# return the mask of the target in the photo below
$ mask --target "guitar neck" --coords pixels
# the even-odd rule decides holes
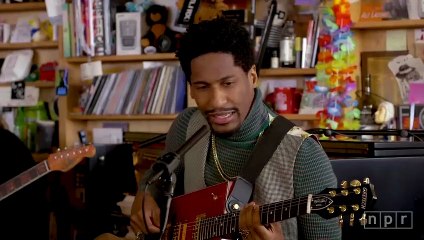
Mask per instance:
[[[13,178],[0,185],[0,201],[1,201],[31,183],[35,181],[46,174],[51,171],[49,168],[47,161],[45,160],[32,167]]]
[[[265,225],[270,223],[277,222],[305,214],[310,213],[311,194],[307,196],[273,203],[267,204],[260,206],[260,215],[261,223]],[[219,236],[222,236],[238,232],[239,226],[239,212],[235,212],[214,217],[206,218],[201,220],[198,226],[198,231],[200,239],[208,239]]]

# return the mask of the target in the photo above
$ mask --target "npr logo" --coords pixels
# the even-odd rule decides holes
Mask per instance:
[[[413,229],[413,211],[366,211],[366,216],[367,222],[364,226],[365,229]]]

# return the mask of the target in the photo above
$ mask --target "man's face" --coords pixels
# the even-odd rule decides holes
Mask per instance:
[[[254,89],[256,84],[257,78],[256,72],[254,67],[246,74],[241,67],[235,65],[234,60],[232,55],[227,53],[208,53],[193,59],[191,63],[191,69],[192,71],[190,88],[191,92],[191,96],[196,102],[199,109],[205,116],[211,127],[216,134],[232,134],[238,130],[249,112],[254,96]]]

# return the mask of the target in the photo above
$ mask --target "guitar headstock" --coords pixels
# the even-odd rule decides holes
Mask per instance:
[[[358,219],[361,225],[366,225],[366,220],[365,211],[369,210],[376,200],[377,198],[374,191],[374,187],[366,177],[362,183],[358,180],[353,180],[349,183],[346,181],[342,181],[341,188],[328,188],[316,195],[312,195],[311,208],[311,213],[315,213],[326,219],[337,217],[339,217],[340,224],[343,224],[343,215],[349,215],[349,225],[352,226],[355,224],[355,220]]]
[[[74,147],[68,149],[60,150],[58,152],[50,154],[47,160],[50,170],[55,171],[61,171],[65,172],[71,169],[79,163],[79,162],[86,157],[93,157],[96,151],[94,145],[91,144],[89,145]]]

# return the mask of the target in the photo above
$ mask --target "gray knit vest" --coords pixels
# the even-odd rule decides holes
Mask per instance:
[[[309,134],[297,127],[293,127],[286,135],[256,180],[253,196],[253,200],[259,204],[265,204],[293,198],[294,197],[293,174],[294,165],[297,153],[304,139],[310,136]],[[202,189],[206,187],[204,176],[205,164],[208,152],[210,135],[210,128],[209,133],[204,136],[198,143],[185,154],[184,159],[184,186],[186,194]],[[209,126],[205,119],[198,110],[192,116],[189,122],[186,136],[186,140],[195,133],[201,126],[205,125]],[[281,222],[281,223],[286,240],[298,239],[297,224],[296,218],[292,218]]]

